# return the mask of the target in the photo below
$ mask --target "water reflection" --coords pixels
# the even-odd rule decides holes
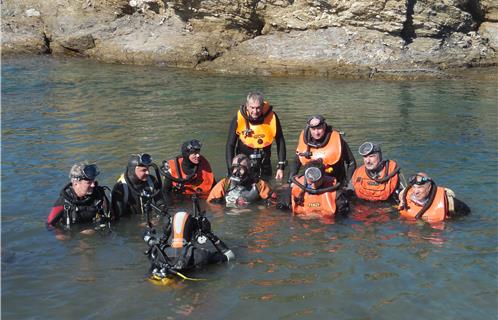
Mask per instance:
[[[292,319],[300,317],[351,319],[356,318],[402,318],[409,314],[438,319],[471,318],[490,318],[496,318],[496,251],[497,217],[496,213],[497,175],[496,83],[475,81],[401,82],[338,81],[322,79],[199,76],[176,70],[114,65],[96,65],[83,60],[37,59],[2,61],[2,317],[7,319],[96,317],[115,318],[213,318],[236,319],[273,318]],[[322,113],[335,128],[346,132],[346,139],[354,152],[365,139],[382,143],[384,156],[397,160],[405,174],[421,170],[428,171],[438,184],[450,187],[473,209],[470,217],[436,226],[400,220],[393,208],[355,203],[349,218],[334,221],[304,220],[270,208],[251,208],[230,216],[222,206],[205,205],[215,233],[234,249],[237,259],[234,263],[195,271],[193,276],[210,279],[206,282],[175,281],[171,286],[157,287],[146,280],[148,264],[141,235],[143,228],[141,218],[119,221],[110,237],[74,235],[70,241],[59,241],[43,227],[46,216],[66,179],[68,169],[76,160],[96,160],[102,172],[101,184],[112,186],[124,168],[131,152],[150,152],[157,162],[178,154],[181,142],[191,138],[201,138],[205,155],[210,161],[218,180],[226,174],[224,151],[229,122],[249,90],[263,90],[279,115],[287,141],[289,155],[293,154],[298,135],[308,115]],[[173,209],[190,209],[191,203],[183,203]],[[74,296],[87,297],[75,304]]]

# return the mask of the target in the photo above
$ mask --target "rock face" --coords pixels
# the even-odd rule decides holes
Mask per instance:
[[[444,69],[471,66],[491,66],[497,64],[498,36],[498,2],[494,0],[308,0],[108,0],[2,0],[2,55],[23,52],[79,55],[106,62],[165,65],[236,74],[258,74],[279,75],[292,74],[321,75],[333,77],[372,78],[440,77],[445,76]]]

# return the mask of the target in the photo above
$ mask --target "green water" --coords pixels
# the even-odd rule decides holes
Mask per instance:
[[[339,319],[494,319],[498,316],[497,293],[497,82],[488,80],[409,81],[399,82],[340,81],[305,78],[270,78],[210,76],[189,71],[114,65],[102,65],[80,60],[55,60],[44,57],[3,60],[2,69],[2,317],[6,319],[93,319],[112,318],[135,319]],[[110,236],[74,234],[70,241],[57,241],[53,232],[45,228],[46,217],[60,190],[67,181],[67,173],[72,163],[86,159],[97,162],[102,172],[100,182],[110,186],[124,169],[129,153],[148,152],[159,162],[178,153],[181,142],[195,137],[203,141],[203,155],[209,159],[218,178],[225,174],[224,150],[229,122],[249,90],[262,90],[280,117],[287,143],[288,156],[293,154],[298,135],[308,115],[322,113],[330,124],[346,133],[346,138],[354,152],[365,139],[382,143],[384,156],[398,161],[405,175],[421,170],[427,171],[440,185],[451,187],[472,209],[472,216],[446,223],[441,230],[422,224],[409,224],[399,219],[390,207],[355,204],[349,218],[330,224],[315,220],[301,220],[271,208],[254,209],[237,215],[229,214],[221,207],[206,207],[215,232],[232,247],[237,257],[234,263],[209,267],[194,274],[209,280],[202,282],[178,282],[168,287],[158,287],[144,280],[148,266],[139,218],[122,221]]]

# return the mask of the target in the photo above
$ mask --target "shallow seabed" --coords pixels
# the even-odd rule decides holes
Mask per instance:
[[[56,60],[46,57],[3,60],[2,69],[2,319],[11,319],[413,319],[496,319],[498,315],[497,292],[497,82],[492,80],[463,80],[386,82],[376,81],[340,81],[306,78],[271,78],[210,76],[184,71],[146,67],[95,64],[84,60]],[[382,144],[385,157],[396,159],[406,176],[418,170],[425,170],[441,185],[450,187],[473,209],[471,216],[437,226],[401,221],[392,207],[356,203],[350,216],[340,221],[301,220],[272,208],[252,208],[246,212],[228,212],[219,207],[206,207],[215,232],[231,246],[238,258],[233,264],[212,266],[189,275],[209,280],[200,282],[178,281],[162,288],[146,281],[147,262],[140,218],[125,219],[115,226],[111,235],[92,235],[72,234],[70,241],[60,241],[45,226],[45,219],[62,186],[67,182],[67,172],[73,162],[86,159],[97,162],[102,172],[99,183],[111,186],[124,168],[129,153],[148,152],[159,162],[178,153],[180,142],[199,137],[204,143],[203,153],[211,162],[218,179],[225,174],[224,151],[228,125],[247,92],[254,89],[262,90],[278,113],[286,136],[288,154],[291,159],[299,132],[309,114],[322,113],[333,126],[345,132],[347,140],[354,152],[364,140],[372,140]],[[191,208],[188,202],[178,206]]]

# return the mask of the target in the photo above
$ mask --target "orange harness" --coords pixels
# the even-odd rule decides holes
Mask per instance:
[[[352,179],[356,196],[361,199],[372,201],[386,201],[396,190],[398,185],[399,177],[397,172],[395,173],[397,166],[396,162],[391,160],[387,160],[385,167],[382,171],[379,178],[373,180],[367,173],[365,166],[364,164],[354,172]],[[387,177],[391,174],[393,176],[386,181],[382,181]]]
[[[291,194],[292,210],[295,215],[306,215],[317,214],[323,216],[334,216],[336,213],[336,191],[325,192],[316,194],[312,194],[305,192],[298,186],[294,184]],[[325,176],[324,179],[328,179],[323,183],[327,186],[335,185],[335,178]],[[301,177],[296,180],[301,184],[305,184],[304,177]],[[300,198],[303,201],[299,201]]]
[[[261,124],[253,124],[245,118],[240,109],[237,114],[237,124],[236,133],[243,144],[253,149],[260,148],[264,148],[271,145],[276,136],[277,130],[276,117],[273,111],[271,111],[269,103],[265,100],[263,108],[264,119]]]
[[[446,219],[448,212],[448,201],[446,195],[445,189],[442,187],[438,187],[434,198],[428,209],[426,211],[420,218],[428,222],[440,222]],[[406,200],[406,204],[404,208],[400,208],[400,216],[410,219],[416,219],[418,214],[424,207],[420,205],[411,200],[412,190],[411,188],[407,190]]]
[[[340,132],[333,130],[331,134],[328,142],[325,146],[317,148],[310,145],[306,143],[304,138],[305,130],[302,130],[300,135],[298,144],[296,152],[302,165],[304,165],[313,160],[322,159],[326,167],[326,169],[331,167],[335,164],[340,160],[342,151],[341,146]]]
[[[195,193],[202,198],[207,198],[214,182],[214,175],[210,165],[206,158],[200,156],[196,171],[192,177],[184,182],[172,182],[173,189],[180,190],[180,193],[187,195],[192,195]],[[171,177],[178,179],[186,179],[185,175],[182,171],[181,166],[183,161],[183,157],[179,157],[168,160]],[[175,162],[177,158],[179,162]]]

